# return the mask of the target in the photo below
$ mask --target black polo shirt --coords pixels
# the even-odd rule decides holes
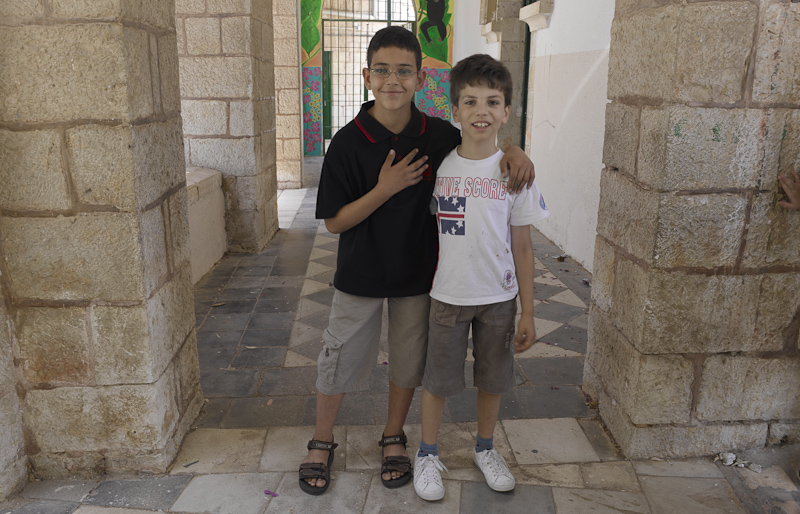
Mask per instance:
[[[372,297],[400,297],[429,293],[438,256],[438,244],[435,219],[429,211],[436,171],[448,152],[460,143],[460,132],[446,120],[425,116],[411,103],[412,115],[407,127],[399,135],[390,132],[367,112],[375,102],[364,103],[356,118],[336,133],[325,156],[319,184],[316,212],[317,219],[334,218],[341,208],[366,194],[376,186],[380,170],[390,150],[395,149],[397,161],[417,147],[420,157],[427,154],[430,165],[420,182],[396,194],[358,225],[340,234],[338,256],[334,284],[337,289],[353,295]]]

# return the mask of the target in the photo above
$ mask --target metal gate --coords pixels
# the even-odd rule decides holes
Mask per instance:
[[[378,30],[390,25],[400,25],[416,33],[416,9],[414,0],[325,0],[323,4],[322,21],[322,87],[323,133],[326,149],[332,135],[356,116],[363,102],[373,99],[373,94],[364,87],[362,69],[367,66],[366,58],[368,42]]]

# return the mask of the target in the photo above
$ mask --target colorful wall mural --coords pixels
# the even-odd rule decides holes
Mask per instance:
[[[423,54],[422,66],[428,75],[422,90],[416,95],[416,103],[419,109],[429,115],[449,119],[451,114],[449,101],[449,71],[452,65],[453,27],[455,0],[415,0],[418,36]],[[324,154],[322,95],[322,0],[301,0],[301,44],[303,92],[303,120],[304,152],[305,156],[320,156]]]
[[[324,145],[322,138],[322,46],[321,28],[322,0],[301,0],[301,39],[303,114],[303,133],[304,155],[309,156],[323,156]]]
[[[454,0],[417,0],[418,12],[417,16],[418,24],[418,35],[423,55],[422,65],[427,74],[427,78],[421,92],[417,94],[417,106],[419,110],[429,115],[450,120],[449,71],[452,66],[452,52],[453,38]]]

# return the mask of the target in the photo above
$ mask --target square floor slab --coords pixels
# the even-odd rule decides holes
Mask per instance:
[[[761,474],[746,468],[736,468],[736,470],[744,480],[749,489],[754,490],[760,488],[775,489],[794,493],[798,490],[791,478],[787,475],[785,471],[778,466],[773,466],[763,469]],[[800,495],[797,495],[799,501]]]
[[[245,329],[250,319],[251,314],[247,313],[239,313],[235,314],[230,314],[208,315],[200,330],[201,331],[236,331]]]
[[[200,383],[204,394],[206,398],[221,397],[246,397],[251,396],[255,393],[257,386],[257,381],[261,370],[255,369],[227,370],[216,369],[201,371]]]
[[[516,514],[525,512],[541,514],[555,514],[556,512],[551,493],[549,488],[545,487],[525,485],[518,485],[510,492],[501,493],[491,490],[486,483],[464,483],[461,489],[461,514]]]
[[[539,339],[543,342],[569,350],[585,354],[587,345],[588,335],[588,329],[575,326],[577,320],[572,320],[569,325],[564,325]]]
[[[48,481],[33,482],[28,484],[20,495],[22,497],[46,500],[51,500],[67,502],[80,502],[101,482],[98,480],[46,480]]]
[[[180,495],[186,485],[190,480],[192,476],[169,476],[162,477],[122,480],[111,480],[101,483],[84,501],[85,505],[98,505],[127,508],[157,510],[168,510]]]
[[[287,329],[247,329],[239,344],[240,347],[252,347],[256,348],[267,347],[286,347],[289,343],[291,331]]]
[[[263,450],[267,429],[199,429],[186,435],[170,474],[236,473],[253,472],[258,471],[259,462]]]
[[[243,331],[237,331],[203,332],[197,332],[197,344],[198,350],[206,348],[235,347],[239,344]]]
[[[153,514],[153,511],[147,510],[133,509],[119,508],[90,506],[85,505],[78,508],[73,514]]]
[[[306,443],[314,437],[314,426],[291,426],[289,427],[273,427],[269,429],[261,458],[259,467],[260,471],[289,472],[296,477],[300,464],[308,452]],[[347,459],[347,427],[334,427],[334,440],[339,446],[335,450],[332,470],[344,470]]]
[[[529,465],[519,466],[511,471],[518,484],[535,485],[554,487],[579,488],[584,488],[584,483],[579,464],[546,464],[544,465]]]
[[[736,496],[730,485],[723,479],[639,476],[645,494],[652,508],[652,514],[673,514],[677,512],[697,514],[746,514],[746,510]]]
[[[279,473],[250,473],[246,474],[218,474],[196,477],[192,480],[172,507],[172,511],[192,513],[237,514],[261,514],[269,502],[273,499],[272,495],[264,492],[276,490],[283,476]]]
[[[247,347],[243,348],[240,346],[237,354],[231,363],[231,368],[275,368],[281,366],[284,361],[286,353],[286,349],[282,347]]]
[[[462,423],[443,423],[440,428],[438,442],[439,440],[440,459],[449,469],[476,468],[473,458],[475,447],[475,441],[477,433],[477,422],[464,422]],[[506,460],[508,465],[512,468],[517,464],[501,424],[497,423],[493,436],[494,446],[498,453]]]
[[[305,397],[301,396],[278,396],[271,398],[235,398],[231,400],[230,406],[221,424],[222,428],[241,428],[283,426],[292,426],[302,424],[304,411]]]
[[[358,425],[347,427],[347,471],[363,471],[371,473],[379,473],[381,464],[381,450],[377,443],[381,439],[384,427],[380,425]],[[413,462],[415,452],[419,446],[421,435],[421,428],[417,425],[407,425],[405,432],[408,441],[407,446],[408,455]]]
[[[525,411],[526,417],[534,418],[553,418],[586,417],[594,416],[594,412],[587,407],[582,391],[576,386],[561,385],[557,386],[529,386],[516,388],[515,393]]]
[[[621,491],[631,491],[638,492],[640,489],[638,480],[632,464],[626,461],[621,461],[617,462],[590,463],[580,465],[586,489],[601,489]]]
[[[222,420],[228,408],[230,401],[228,398],[212,398],[210,399],[206,399],[200,414],[192,426],[193,429],[202,428],[219,428]]]
[[[582,384],[583,374],[583,360],[579,358],[559,357],[546,359],[520,359],[517,361],[522,368],[531,385],[578,385]]]
[[[206,370],[223,369],[228,368],[236,352],[236,347],[219,347],[217,348],[198,348],[198,359],[200,370]]]
[[[563,489],[557,488],[553,490],[553,495],[558,514],[650,514],[650,510],[643,494],[636,492],[627,492],[581,489]],[[694,514],[693,511],[685,511],[676,509],[669,511],[675,514]]]
[[[535,309],[536,318],[558,322],[566,323],[585,313],[585,307],[578,307],[559,302],[553,301],[552,302],[539,304]],[[542,287],[537,284],[534,288]]]
[[[715,464],[705,459],[696,459],[694,460],[652,461],[643,461],[634,463],[636,471],[639,475],[645,475],[671,477],[718,478],[723,478],[722,474]]]
[[[3,508],[0,508],[0,514],[72,514],[78,505],[77,503],[71,503],[48,501],[38,500],[12,510]]]
[[[298,474],[287,472],[276,491],[277,496],[271,500],[265,514],[310,513],[316,512],[339,513],[361,513],[365,504],[372,476],[368,474],[358,473],[334,472],[332,476],[332,482],[323,497],[314,496],[307,494],[300,489],[298,483]]]
[[[610,436],[606,431],[601,421],[594,419],[581,418],[578,421],[587,437],[600,458],[604,461],[608,461],[621,460],[625,458],[621,451],[612,440]]]
[[[379,474],[372,474],[370,488],[365,506],[363,510],[363,514],[381,514],[385,513],[400,514],[419,514],[423,512],[427,514],[459,514],[460,495],[463,484],[446,479],[446,472],[444,478],[445,495],[442,500],[431,502],[419,498],[415,492],[412,483],[397,489],[390,490],[381,484]]]
[[[518,464],[527,464],[596,462],[600,460],[597,454],[592,447],[577,421],[571,418],[551,419],[505,420],[501,422]]]
[[[258,395],[265,396],[304,395],[312,395],[316,394],[316,388],[317,370],[312,367],[304,367],[300,368],[288,368],[270,369],[263,371],[260,384],[258,390]]]

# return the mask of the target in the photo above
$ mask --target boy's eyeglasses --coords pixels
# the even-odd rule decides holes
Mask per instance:
[[[403,68],[393,71],[386,68],[378,68],[369,70],[375,76],[379,78],[384,79],[389,78],[393,72],[397,78],[401,80],[406,80],[416,76],[417,72],[409,69]]]

